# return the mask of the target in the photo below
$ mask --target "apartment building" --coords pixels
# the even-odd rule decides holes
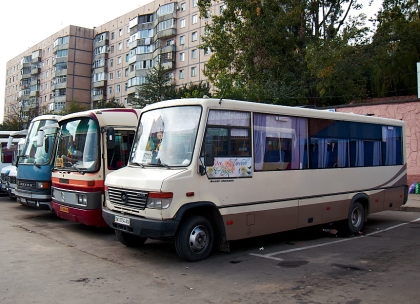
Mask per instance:
[[[113,99],[126,106],[130,106],[128,97],[136,95],[136,87],[144,83],[151,68],[160,61],[167,70],[176,86],[204,81],[203,69],[210,56],[210,51],[199,49],[206,24],[211,18],[200,18],[196,0],[173,1],[167,0],[156,0],[92,29],[84,28],[71,25],[61,30],[9,61],[6,68],[7,82],[6,80],[4,111],[5,119],[16,114],[19,108],[26,111],[39,106],[44,112],[51,111],[58,112],[72,101],[89,104],[91,108],[96,108],[99,102]],[[207,16],[220,14],[224,7],[223,2],[215,0]]]

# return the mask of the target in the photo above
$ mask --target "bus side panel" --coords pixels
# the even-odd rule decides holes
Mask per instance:
[[[392,210],[397,208],[404,204],[404,194],[405,188],[403,187],[398,187],[396,188],[390,188],[385,190],[385,193],[384,210]]]
[[[299,200],[299,209],[298,228],[321,224],[323,223],[323,217],[324,209],[323,207],[324,197],[318,197],[314,198],[310,198],[304,199]]]
[[[260,211],[252,211],[233,214],[222,214],[225,227],[227,240],[235,240],[258,236],[290,230],[297,229],[298,209],[298,201],[294,200],[295,201],[290,201],[278,203],[282,206],[277,205],[275,209],[268,209]]]

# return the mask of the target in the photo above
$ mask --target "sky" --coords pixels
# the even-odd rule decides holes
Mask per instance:
[[[118,1],[112,0],[91,1],[87,0],[74,0],[69,2],[70,6],[61,9],[60,1],[54,0],[45,0],[33,1],[25,0],[15,1],[3,1],[0,5],[0,36],[8,44],[3,44],[0,48],[0,124],[3,120],[5,85],[6,65],[8,61],[43,40],[65,27],[71,25],[92,28],[103,24],[127,13],[154,0],[142,0],[132,1],[122,0]],[[377,12],[381,4],[382,0],[373,0],[372,6],[368,6],[367,1],[363,0],[365,13],[370,16]]]

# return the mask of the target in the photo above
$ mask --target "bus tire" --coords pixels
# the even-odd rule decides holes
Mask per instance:
[[[351,206],[349,212],[348,219],[343,223],[344,228],[348,233],[353,234],[360,232],[364,224],[365,218],[365,211],[363,205],[359,202],[355,201]]]
[[[137,247],[142,245],[146,242],[147,238],[143,237],[139,237],[139,236],[127,233],[119,230],[115,230],[115,233],[118,240],[124,245],[128,247]]]
[[[175,246],[178,256],[185,260],[192,262],[203,260],[207,258],[211,253],[213,249],[214,239],[214,231],[211,222],[206,218],[202,216],[190,216],[182,222],[178,231],[175,236]]]

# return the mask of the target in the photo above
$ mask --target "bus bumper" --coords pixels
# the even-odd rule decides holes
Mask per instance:
[[[174,236],[180,221],[174,220],[155,220],[132,216],[111,211],[112,210],[104,209],[102,211],[102,215],[105,221],[111,228],[133,234],[141,237],[156,238],[161,238]],[[115,221],[116,216],[124,218],[129,220],[129,225],[120,224]]]
[[[21,203],[20,204],[32,207],[39,209],[48,210],[52,211],[51,204],[51,195],[40,194],[36,194],[15,189],[15,194],[17,198],[17,202]]]
[[[74,222],[80,223],[91,226],[102,227],[108,227],[107,223],[103,220],[102,215],[102,209],[91,209],[89,210],[76,208],[60,204],[52,200],[52,209],[55,214],[60,218]]]

